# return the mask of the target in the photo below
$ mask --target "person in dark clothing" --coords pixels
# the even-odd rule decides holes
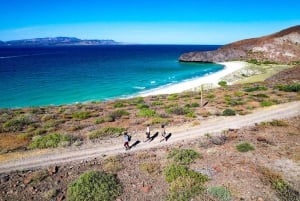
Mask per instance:
[[[164,139],[160,140],[163,141],[163,140],[167,141],[166,136],[165,125],[161,125],[161,130],[162,128],[161,133],[161,134]]]
[[[129,142],[129,136],[127,132],[125,132],[123,133],[124,141],[124,146],[126,150],[129,150],[130,149]]]

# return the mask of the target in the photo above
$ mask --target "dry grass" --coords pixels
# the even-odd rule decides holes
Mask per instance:
[[[123,164],[121,162],[121,158],[118,156],[111,156],[104,160],[104,162],[103,167],[104,171],[114,173],[116,173],[124,168]]]
[[[26,137],[22,137],[11,134],[2,134],[0,137],[0,150],[14,150],[22,147],[26,147],[29,144],[30,140],[30,139]]]

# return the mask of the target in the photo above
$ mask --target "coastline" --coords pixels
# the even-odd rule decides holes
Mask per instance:
[[[208,85],[211,87],[218,87],[218,82],[222,80],[222,78],[231,74],[246,67],[247,66],[247,62],[241,61],[232,61],[228,62],[223,62],[217,63],[224,66],[224,69],[215,73],[209,74],[205,76],[189,80],[179,83],[169,85],[159,88],[144,92],[140,93],[139,95],[143,97],[155,95],[179,93],[190,90],[194,90],[198,89],[202,85]],[[232,84],[235,82],[230,82],[232,83],[228,83],[228,84]]]

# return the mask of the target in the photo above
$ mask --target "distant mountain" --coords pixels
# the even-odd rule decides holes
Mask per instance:
[[[29,39],[17,40],[5,41],[7,42],[0,41],[0,46],[56,46],[83,45],[112,45],[121,44],[113,40],[83,40],[73,37],[47,37],[45,38],[39,38]]]
[[[285,63],[300,62],[300,25],[298,25],[281,31],[276,33],[258,38],[255,38],[238,41],[224,46],[214,51],[196,52],[192,52],[181,55],[179,59],[180,61],[197,62],[219,62],[237,60],[255,60],[261,62],[270,62]]]

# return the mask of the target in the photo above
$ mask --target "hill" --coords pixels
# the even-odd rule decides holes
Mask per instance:
[[[283,64],[296,63],[300,61],[300,25],[291,27],[273,34],[257,38],[246,39],[228,44],[223,46],[215,51],[195,52],[186,53],[180,56],[179,60],[187,62],[220,62],[238,60],[249,61],[253,62],[274,63],[279,63]]]
[[[39,38],[27,39],[18,40],[4,41],[6,42],[0,41],[0,46],[54,46],[73,45],[113,45],[120,44],[120,43],[113,40],[84,40],[73,37],[47,37],[43,38]]]

